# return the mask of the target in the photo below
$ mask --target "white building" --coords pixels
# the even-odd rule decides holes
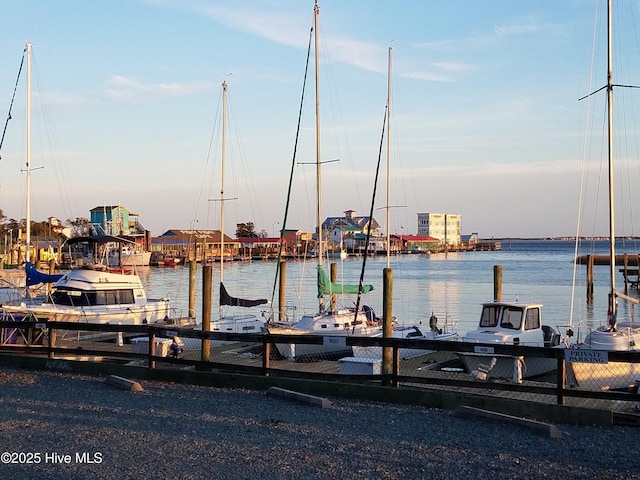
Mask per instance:
[[[433,213],[418,213],[418,235],[427,235],[438,239],[444,244],[452,246],[459,246],[461,243],[461,215]]]

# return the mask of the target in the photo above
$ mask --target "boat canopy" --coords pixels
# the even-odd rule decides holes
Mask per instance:
[[[95,236],[88,236],[74,237],[66,240],[65,244],[70,245],[81,243],[94,243],[99,244],[116,243],[135,244],[136,242],[128,238],[120,236],[104,235],[97,235]]]
[[[318,299],[325,295],[338,294],[342,293],[347,294],[359,294],[359,285],[347,284],[342,284],[332,283],[324,270],[321,266],[318,266]],[[373,285],[362,285],[362,293],[367,293],[373,290]]]

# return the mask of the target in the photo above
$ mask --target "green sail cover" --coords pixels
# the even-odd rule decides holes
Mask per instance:
[[[332,283],[324,270],[321,266],[318,266],[318,298],[322,297],[326,295],[345,293],[346,294],[357,294],[359,289],[359,285],[349,285]],[[362,289],[362,293],[367,293],[373,290],[373,285],[363,285]]]

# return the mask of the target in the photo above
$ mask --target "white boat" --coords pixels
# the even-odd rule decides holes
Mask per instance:
[[[560,343],[560,335],[552,327],[542,324],[542,305],[537,303],[527,303],[494,301],[483,303],[478,328],[467,333],[460,341],[483,344],[515,345],[541,347],[557,347]],[[557,368],[557,360],[553,358],[538,357],[534,356],[518,357],[494,354],[491,347],[479,346],[472,352],[462,352],[458,353],[466,368],[469,373],[478,372],[480,366],[490,364],[492,359],[497,359],[490,373],[490,377],[508,379],[518,382],[523,378],[532,377],[551,372]]]
[[[348,258],[348,254],[345,250],[341,248],[341,249],[331,252],[330,251],[327,255],[328,258],[335,259],[344,260]]]
[[[65,274],[51,275],[39,272],[30,260],[30,205],[31,201],[30,188],[30,109],[31,43],[27,43],[25,48],[27,59],[27,181],[26,256],[25,274],[27,286],[53,283],[51,290],[41,297],[21,299],[5,302],[0,307],[3,320],[19,321],[29,317],[45,321],[124,324],[147,324],[159,322],[169,322],[171,318],[169,298],[147,299],[141,280],[138,276],[93,269],[74,269]]]
[[[136,246],[127,245],[121,249],[116,247],[109,252],[109,258],[108,262],[110,267],[118,267],[122,268],[127,267],[146,267],[150,265],[151,256],[151,252],[149,251],[142,250]]]
[[[608,361],[608,351],[637,351],[640,347],[640,322],[629,321],[617,322],[617,299],[621,298],[636,305],[639,301],[616,290],[616,266],[614,216],[614,196],[613,185],[614,181],[613,130],[613,91],[614,85],[613,81],[612,36],[612,0],[607,1],[608,60],[608,69],[606,89],[607,93],[608,125],[607,133],[609,174],[609,242],[610,290],[608,296],[608,311],[606,324],[590,330],[583,340],[569,345],[565,353],[568,385],[593,389],[618,389],[631,387],[640,377],[640,363]]]
[[[347,356],[351,354],[351,347],[346,346],[346,336],[366,336],[375,335],[379,330],[380,326],[371,310],[366,308],[337,308],[337,295],[365,293],[373,289],[371,285],[342,285],[331,282],[323,268],[324,246],[322,228],[321,162],[320,143],[319,58],[319,43],[318,28],[319,8],[316,2],[314,10],[315,65],[316,109],[316,155],[317,183],[316,187],[317,201],[316,209],[318,231],[317,252],[317,276],[319,308],[317,313],[304,315],[290,327],[275,325],[268,325],[269,334],[307,335],[312,334],[324,336],[324,342],[320,345],[292,344],[276,344],[279,351],[285,358],[296,359],[309,356],[343,354]],[[325,305],[325,296],[329,296],[331,300]]]
[[[149,324],[160,322],[173,323],[169,298],[148,299],[144,288],[138,275],[117,273],[86,268],[77,268],[69,271],[53,284],[51,291],[44,300],[33,300],[25,299],[15,302],[6,302],[1,305],[3,320],[19,320],[29,317],[50,321],[134,325]]]
[[[437,324],[437,317],[432,313],[430,320],[430,329],[427,331],[419,325],[394,325],[392,332],[392,338],[419,340],[434,340],[455,341],[459,339],[456,327],[447,321],[441,329]],[[353,356],[359,358],[373,358],[377,359],[382,358],[382,347],[371,347],[353,346]],[[433,350],[418,348],[399,348],[400,360],[406,360],[431,353]],[[382,328],[379,333],[374,337],[383,337]]]

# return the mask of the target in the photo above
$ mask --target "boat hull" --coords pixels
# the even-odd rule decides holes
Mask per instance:
[[[303,357],[312,359],[316,356],[319,360],[323,356],[353,356],[353,348],[346,345],[346,337],[355,336],[369,337],[379,335],[380,326],[369,321],[364,313],[360,312],[357,317],[357,326],[353,328],[353,312],[345,310],[331,314],[320,314],[313,316],[305,316],[291,328],[281,327],[269,327],[269,333],[276,335],[280,334],[289,335],[314,335],[323,336],[323,344],[279,343],[275,345],[282,356],[290,360],[299,360]]]
[[[120,260],[120,266],[123,267],[141,267],[150,266],[151,252],[135,252],[133,253],[123,253],[123,254]]]
[[[640,363],[620,362],[610,362],[606,363],[593,363],[567,362],[567,386],[600,390],[619,389],[625,389],[635,386],[640,378]]]
[[[459,339],[457,333],[451,332],[436,333],[432,332],[424,333],[415,327],[401,327],[392,331],[392,338],[406,338],[414,340],[426,340],[449,341],[455,341]],[[371,347],[353,346],[353,356],[357,358],[382,358],[383,352],[383,347]],[[406,360],[428,354],[434,350],[417,348],[399,348],[400,360]],[[420,336],[412,335],[413,332],[421,334]],[[377,337],[382,337],[382,331],[376,336]]]
[[[602,390],[615,389],[625,389],[637,383],[635,379],[640,378],[640,364],[628,362],[610,362],[606,356],[607,352],[616,351],[634,351],[640,343],[640,325],[636,322],[619,322],[614,330],[604,327],[593,330],[586,336],[584,342],[570,347],[576,353],[581,352],[585,354],[592,351],[595,355],[584,355],[588,357],[597,356],[607,361],[600,363],[567,361],[567,386]]]
[[[458,352],[458,355],[462,361],[468,373],[476,371],[481,371],[483,367],[490,364],[492,359],[496,359],[495,365],[489,373],[488,377],[517,381],[523,378],[530,378],[549,373],[557,369],[557,360],[553,358],[539,357],[519,357],[500,355],[485,354],[466,352]]]
[[[150,299],[143,307],[130,306],[124,309],[104,307],[68,308],[60,306],[49,306],[35,305],[15,306],[3,305],[3,316],[14,319],[25,318],[36,318],[49,321],[107,324],[124,325],[141,325],[165,322],[171,318],[171,308],[169,299]]]

